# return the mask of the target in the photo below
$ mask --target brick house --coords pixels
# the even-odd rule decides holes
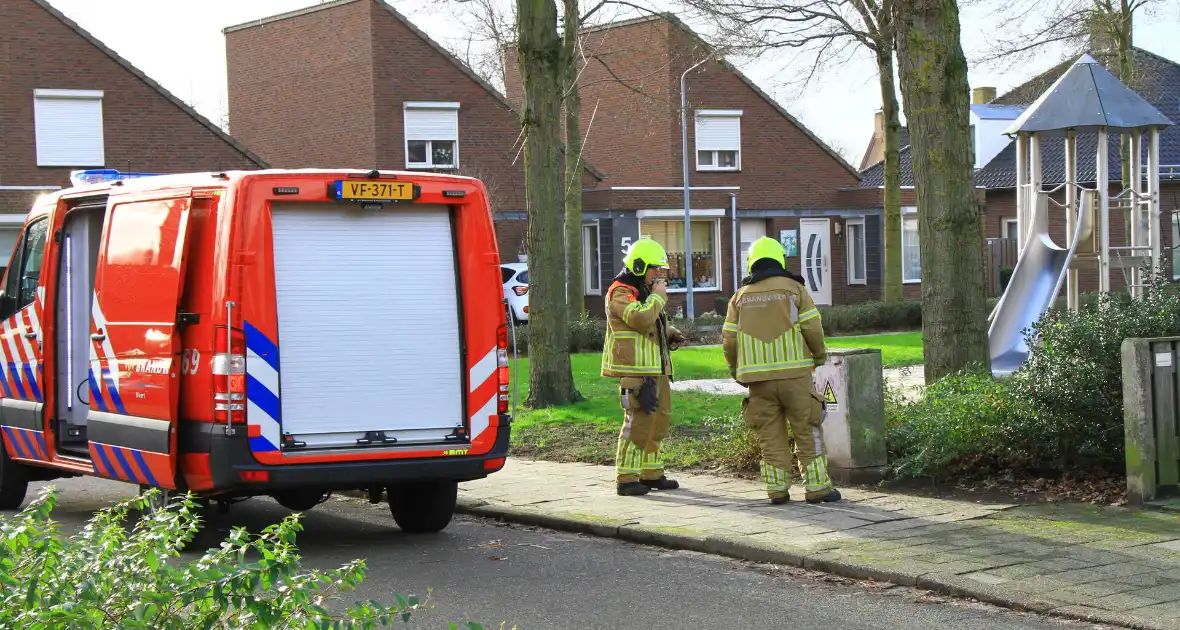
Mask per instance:
[[[525,221],[524,171],[519,116],[505,98],[469,68],[382,0],[338,0],[225,28],[227,52],[230,124],[232,132],[277,167],[348,167],[447,172],[478,177],[487,184],[497,224],[497,234],[503,262],[514,261],[523,248]],[[582,183],[593,188],[601,177],[589,166]]]
[[[109,168],[147,172],[176,172],[223,169],[252,169],[266,166],[265,162],[43,0],[0,0],[0,131],[0,275],[15,245],[25,216],[37,195],[69,185],[69,173],[76,169]]]
[[[713,310],[718,299],[729,297],[745,273],[745,250],[754,239],[765,235],[794,242],[787,266],[808,276],[812,292],[820,304],[842,304],[880,298],[880,203],[860,203],[857,192],[840,192],[858,187],[859,173],[735,67],[723,61],[708,61],[687,76],[687,134],[689,143],[695,313]],[[684,213],[679,81],[682,73],[715,52],[677,17],[662,14],[585,29],[582,36],[587,61],[581,71],[581,119],[585,157],[606,175],[605,183],[584,190],[587,291],[593,312],[601,312],[601,291],[620,268],[624,244],[645,234],[663,243],[670,257],[671,312],[680,311],[684,302]],[[506,92],[513,103],[521,100],[521,82],[512,50],[505,59]]]
[[[998,97],[993,87],[973,90],[970,119],[976,171],[976,186],[985,194],[985,238],[1016,241],[1016,142],[1003,134],[1010,124],[1066,71],[1077,59],[1071,58]],[[1180,281],[1180,258],[1176,251],[1180,239],[1180,125],[1163,130],[1160,141],[1161,185],[1161,247],[1171,262],[1171,276]],[[1180,123],[1180,63],[1137,48],[1133,56],[1138,73],[1135,91],[1173,122]],[[909,147],[904,145],[901,154],[903,221],[903,276],[907,293],[915,292],[920,284],[920,268],[918,264],[917,214],[913,194],[914,182]],[[1045,138],[1042,153],[1045,187],[1052,187],[1064,181],[1064,145],[1060,139]],[[1079,183],[1092,186],[1095,182],[1096,135],[1078,134]],[[883,164],[874,152],[882,132],[879,121],[865,159],[876,158],[876,162],[862,170],[861,190],[883,189]],[[1109,154],[1111,196],[1121,193],[1121,161],[1117,136],[1112,133]],[[1127,226],[1124,214],[1111,206],[1110,242],[1113,247],[1127,244]],[[1065,212],[1049,213],[1050,236],[1059,244],[1065,244]],[[1098,286],[1097,272],[1086,268],[1078,273],[1081,291],[1096,291]],[[1111,290],[1125,288],[1124,274],[1116,270],[1111,275]],[[1109,55],[1094,54],[1095,58],[1109,68]]]

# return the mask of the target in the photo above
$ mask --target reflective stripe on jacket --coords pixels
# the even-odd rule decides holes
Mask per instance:
[[[783,276],[772,276],[742,287],[731,299],[723,329],[723,348],[731,373],[739,382],[748,383],[809,375],[812,368],[825,362],[827,358],[820,315],[805,287],[794,280]]]
[[[609,377],[672,375],[672,366],[668,351],[666,338],[661,340],[660,323],[664,320],[663,328],[667,329],[664,311],[666,301],[657,294],[652,294],[642,301],[638,300],[638,291],[632,286],[615,281],[608,290],[606,297],[607,328],[602,358],[602,376]]]

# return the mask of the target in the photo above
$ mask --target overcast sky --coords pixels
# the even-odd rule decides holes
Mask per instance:
[[[319,0],[48,0],[53,5],[172,92],[215,121],[220,121],[226,102],[226,66],[223,27],[316,4]],[[787,55],[743,62],[734,59],[746,74],[857,166],[871,133],[873,115],[880,105],[873,62],[864,55],[800,94],[791,83],[802,68]],[[465,41],[462,30],[456,23],[454,4],[443,5],[434,0],[393,0],[391,4],[444,46],[453,47]],[[1135,45],[1180,62],[1180,16],[1174,10],[1154,20],[1136,20]],[[1060,57],[1049,54],[1030,64],[1000,69],[973,67],[970,73],[971,87],[994,86],[1003,92],[1055,64]],[[986,35],[1004,27],[1006,21],[992,12],[999,0],[991,1],[989,7],[966,8],[962,16],[962,42],[970,58],[987,46]],[[1174,110],[1163,113],[1180,123],[1180,102]],[[631,17],[618,8],[602,17]],[[498,0],[509,6],[514,0]]]

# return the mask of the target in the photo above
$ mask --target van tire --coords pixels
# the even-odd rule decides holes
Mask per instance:
[[[28,471],[26,467],[10,458],[5,447],[0,442],[0,510],[16,510],[20,508],[26,496],[28,488]]]
[[[434,481],[399,485],[387,488],[390,509],[396,523],[404,532],[412,534],[435,533],[445,529],[453,517],[457,499],[457,481]]]

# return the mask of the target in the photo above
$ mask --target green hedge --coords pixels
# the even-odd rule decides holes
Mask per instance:
[[[1124,467],[1124,430],[1121,372],[1121,343],[1126,338],[1168,336],[1180,332],[1180,290],[1161,277],[1141,297],[1132,299],[1127,292],[1087,296],[1077,314],[1061,307],[1050,311],[1028,331],[1030,357],[1013,376],[996,380],[988,373],[967,373],[948,378],[928,387],[922,399],[909,405],[891,401],[887,407],[891,466],[902,476],[950,477],[1012,472],[1043,475],[1095,469],[1119,473]]]

